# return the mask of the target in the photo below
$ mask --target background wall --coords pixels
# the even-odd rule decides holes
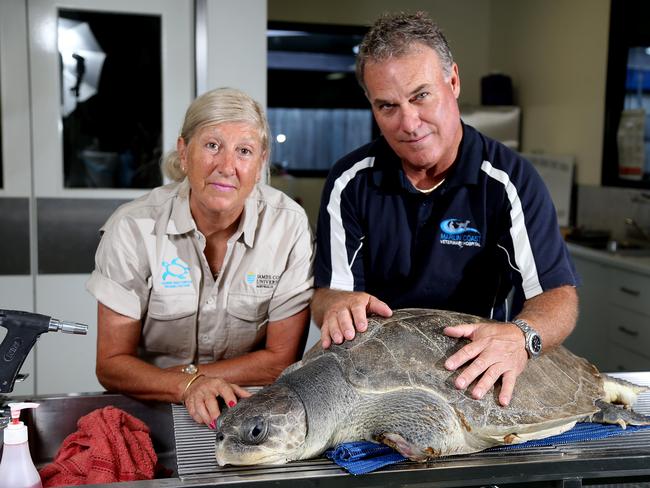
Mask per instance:
[[[461,69],[461,104],[478,104],[480,100],[480,78],[494,70],[508,74],[513,78],[516,102],[523,107],[522,148],[524,152],[538,151],[553,154],[570,154],[576,157],[578,183],[600,185],[600,180],[609,18],[609,0],[409,0],[348,1],[310,2],[298,0],[268,0],[268,20],[368,25],[384,11],[409,10],[426,10],[439,23],[449,40],[455,59]]]
[[[267,17],[265,0],[247,0],[243,2],[239,0],[198,0],[196,4],[197,30],[196,42],[197,56],[203,56],[201,64],[197,58],[197,96],[210,89],[225,86],[236,87],[244,91],[264,106],[266,105],[266,70],[267,58],[266,39]],[[245,38],[241,39],[243,33]]]
[[[609,23],[609,0],[492,0],[492,19],[490,31],[490,66],[510,75],[516,88],[516,99],[523,108],[522,139],[523,151],[576,155],[577,179],[580,184],[600,185],[604,121],[605,90]]]

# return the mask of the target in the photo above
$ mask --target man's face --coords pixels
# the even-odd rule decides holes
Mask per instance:
[[[455,159],[462,134],[457,99],[460,93],[460,82],[457,67],[454,63],[450,77],[444,74],[436,51],[426,46],[417,43],[408,54],[378,62],[368,62],[363,70],[367,92],[377,124],[389,144],[402,160],[406,174],[434,168],[437,174],[447,169]]]

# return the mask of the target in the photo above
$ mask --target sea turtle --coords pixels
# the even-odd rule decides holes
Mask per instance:
[[[644,388],[599,373],[595,366],[561,347],[530,361],[517,382],[514,395],[508,407],[499,406],[497,393],[493,390],[481,400],[474,400],[468,392],[456,389],[453,384],[456,373],[445,370],[443,361],[467,342],[442,335],[445,326],[486,320],[475,316],[440,310],[402,309],[395,312],[391,318],[370,318],[367,331],[354,339],[324,350],[317,344],[298,362],[288,368],[276,381],[222,414],[218,419],[216,437],[216,458],[219,465],[279,464],[318,456],[327,449],[345,441],[371,440],[388,444],[410,459],[421,461],[427,458],[480,451],[489,447],[547,437],[570,429],[577,422],[587,420],[622,424],[648,424],[650,419],[611,403],[620,403],[629,407]]]

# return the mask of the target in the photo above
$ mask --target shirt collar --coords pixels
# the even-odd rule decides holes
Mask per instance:
[[[186,177],[179,185],[177,196],[174,200],[166,231],[167,234],[184,234],[198,229],[192,216],[189,202],[190,188],[188,179]],[[260,190],[256,184],[252,192],[245,201],[244,207],[237,231],[233,237],[237,239],[243,236],[243,241],[248,247],[252,247],[254,243],[258,219],[258,202],[261,197]]]
[[[369,155],[375,158],[375,164],[372,174],[372,180],[374,184],[386,190],[397,190],[402,188],[402,180],[403,172],[400,158],[396,154],[389,145],[383,136],[381,136],[374,141],[369,151]]]
[[[166,233],[169,234],[184,234],[196,229],[196,225],[191,214],[189,200],[190,188],[188,179],[186,178],[180,182],[176,198],[174,200],[172,206],[171,214],[167,224]]]
[[[482,162],[484,158],[483,152],[483,146],[480,134],[472,127],[461,122],[463,133],[456,158],[443,186],[460,186],[478,183],[478,179]],[[403,171],[401,161],[383,137],[376,140],[371,149],[371,155],[376,157],[379,164],[374,167],[378,170],[373,176],[373,180],[377,185],[386,188],[396,186],[400,189],[415,193],[420,193],[410,182]]]
[[[447,178],[447,186],[461,186],[478,183],[482,163],[484,158],[484,146],[481,134],[472,127],[461,122],[463,134],[456,159]]]
[[[256,184],[251,193],[246,200],[240,221],[238,231],[243,237],[244,244],[249,247],[253,247],[259,216],[259,201],[261,198],[261,193],[259,188],[259,184]]]

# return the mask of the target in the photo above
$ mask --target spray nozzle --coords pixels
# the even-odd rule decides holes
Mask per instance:
[[[31,408],[36,408],[40,405],[38,403],[28,402],[20,402],[18,403],[9,403],[8,405],[10,409],[11,413],[11,424],[16,425],[20,423],[20,413],[22,409]]]

